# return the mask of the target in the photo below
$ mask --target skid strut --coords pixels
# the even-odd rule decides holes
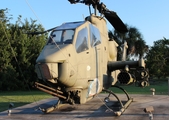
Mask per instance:
[[[109,93],[108,97],[104,98],[106,99],[110,99],[109,98],[112,93],[113,97],[114,95],[115,97],[118,101],[120,104],[120,110],[118,111],[113,112],[115,113],[115,115],[119,116],[126,110],[133,100],[133,98],[130,98],[127,92],[122,88],[118,86],[111,86],[114,87],[121,89],[126,95],[128,100],[127,101],[125,104],[123,104],[117,95],[110,90],[106,89],[102,90]]]

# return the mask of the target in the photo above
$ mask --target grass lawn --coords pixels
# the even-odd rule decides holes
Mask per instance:
[[[135,84],[129,85],[123,85],[119,86],[126,90],[129,94],[152,94],[150,90],[152,88],[156,89],[155,90],[155,94],[158,95],[168,95],[168,81],[166,80],[153,80],[155,81],[151,81],[149,86],[145,87],[144,88],[135,86]],[[112,87],[112,88],[109,89],[111,90],[115,93],[123,93],[122,91],[117,88]]]
[[[0,92],[0,112],[7,110],[10,102],[14,103],[15,106],[13,107],[17,107],[20,106],[34,102],[39,101],[39,100],[54,97],[50,95],[40,91],[14,91],[12,92]],[[168,81],[166,80],[155,80],[150,82],[150,86],[144,88],[138,87],[137,88],[134,84],[126,86],[120,86],[123,88],[130,94],[153,94],[150,91],[151,88],[155,88],[155,94],[161,95],[168,95]],[[120,89],[114,88],[110,88],[114,93],[123,94],[123,93]]]
[[[14,105],[14,107],[22,106],[23,105],[38,101],[42,99],[44,99],[54,97],[50,95],[40,91],[14,91],[10,92],[0,92],[0,112],[4,111],[8,109],[9,103],[13,103]]]

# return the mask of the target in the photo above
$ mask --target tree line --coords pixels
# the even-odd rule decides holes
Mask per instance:
[[[36,59],[41,51],[46,42],[47,34],[35,35],[25,34],[27,33],[44,31],[42,25],[36,23],[36,20],[29,19],[31,20],[26,19],[22,22],[22,16],[18,16],[18,17],[15,23],[11,23],[12,18],[9,14],[7,9],[0,9],[0,90],[25,90],[34,85],[34,81],[38,81],[37,76],[35,72],[35,65]],[[144,58],[146,62],[146,66],[149,70],[150,76],[159,78],[168,76],[169,60],[169,40],[165,38],[155,41],[153,46],[148,46],[142,36],[142,35],[136,27],[133,27],[126,24],[127,28],[128,28],[129,32],[122,34],[115,30],[109,30],[109,37],[114,39],[120,46],[127,40],[128,46],[127,54],[129,60],[133,60],[130,58]]]
[[[9,22],[12,18],[8,13],[8,9],[1,9],[0,12],[0,90],[22,90],[27,89],[32,85],[33,85],[34,81],[37,81],[37,77],[35,73],[34,67],[36,59],[44,45],[46,41],[45,41],[47,36],[45,35],[31,35],[25,34],[29,32],[39,31],[43,31],[45,29],[41,26],[42,25],[36,24],[36,20],[30,20],[30,23],[26,18],[23,23],[21,20],[22,16],[18,16],[18,17],[17,21],[13,24]]]

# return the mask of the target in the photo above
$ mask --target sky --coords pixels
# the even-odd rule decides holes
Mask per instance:
[[[117,14],[125,24],[127,24],[132,27],[136,27],[140,32],[143,36],[143,38],[148,46],[153,46],[154,41],[165,38],[169,39],[169,0],[100,0],[100,2],[103,2],[106,6],[106,8],[113,11],[117,13]],[[21,15],[23,20],[26,19],[30,20],[30,18],[34,20],[37,20],[36,24],[42,24],[45,29],[46,30],[61,25],[62,23],[69,22],[80,21],[84,20],[85,17],[89,15],[89,11],[88,6],[85,5],[80,3],[76,4],[72,4],[67,0],[1,0],[0,5],[0,9],[3,9],[8,8],[9,10],[9,14],[13,15],[13,19],[12,22],[16,21],[18,16]],[[113,30],[113,28],[108,22],[107,24],[108,30]]]

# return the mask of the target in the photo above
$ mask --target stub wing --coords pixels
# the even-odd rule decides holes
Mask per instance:
[[[148,78],[149,78],[149,74],[147,69],[145,68],[145,64],[143,59],[142,59],[138,61],[109,61],[108,64],[108,71],[111,72],[115,71],[116,70],[120,70],[120,72],[117,76],[117,80],[122,84],[126,84],[126,85],[130,84],[134,82],[137,82],[139,86],[144,87],[149,85]]]

